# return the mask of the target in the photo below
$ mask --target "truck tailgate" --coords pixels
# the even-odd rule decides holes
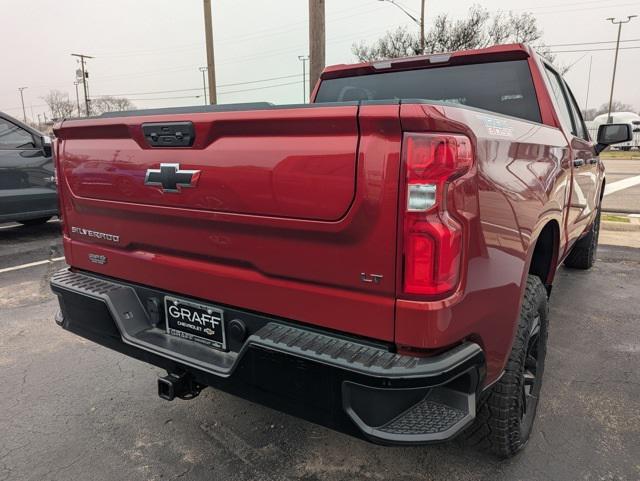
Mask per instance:
[[[343,105],[106,118],[66,121],[56,129],[67,260],[72,266],[188,296],[380,339],[392,340],[395,284],[396,226],[401,136],[398,105]],[[169,124],[192,121],[195,138],[191,147],[154,147],[144,135],[143,123]],[[372,274],[381,276],[381,282],[367,282]],[[186,184],[180,173],[191,173]]]

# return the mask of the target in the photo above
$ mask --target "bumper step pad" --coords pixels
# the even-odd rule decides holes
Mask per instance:
[[[386,425],[380,428],[380,431],[391,434],[404,435],[409,435],[432,434],[446,431],[462,420],[467,413],[462,410],[436,402],[425,399],[420,402]]]

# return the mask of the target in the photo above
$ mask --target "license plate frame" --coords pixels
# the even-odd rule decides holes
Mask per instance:
[[[226,336],[223,310],[213,305],[194,301],[174,296],[164,296],[166,332],[170,335],[202,344],[220,350],[226,350]]]

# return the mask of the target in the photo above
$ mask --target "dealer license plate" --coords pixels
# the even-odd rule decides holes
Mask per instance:
[[[169,334],[224,350],[226,347],[223,310],[212,306],[170,296],[165,296],[165,308],[167,331]]]

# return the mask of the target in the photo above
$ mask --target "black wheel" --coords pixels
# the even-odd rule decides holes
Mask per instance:
[[[504,458],[512,456],[525,446],[529,438],[535,417],[542,383],[548,331],[548,312],[547,291],[538,276],[528,275],[518,328],[511,353],[504,372],[499,381],[482,394],[478,403],[475,422],[461,436],[461,440],[464,444],[484,449]]]
[[[598,244],[600,225],[600,207],[598,207],[596,218],[591,227],[587,235],[576,242],[568,256],[564,261],[566,267],[579,269],[589,269],[594,265]]]
[[[44,217],[32,219],[23,220],[19,220],[18,223],[19,223],[26,226],[34,226],[43,224],[47,222],[51,219],[51,216],[47,217]]]

